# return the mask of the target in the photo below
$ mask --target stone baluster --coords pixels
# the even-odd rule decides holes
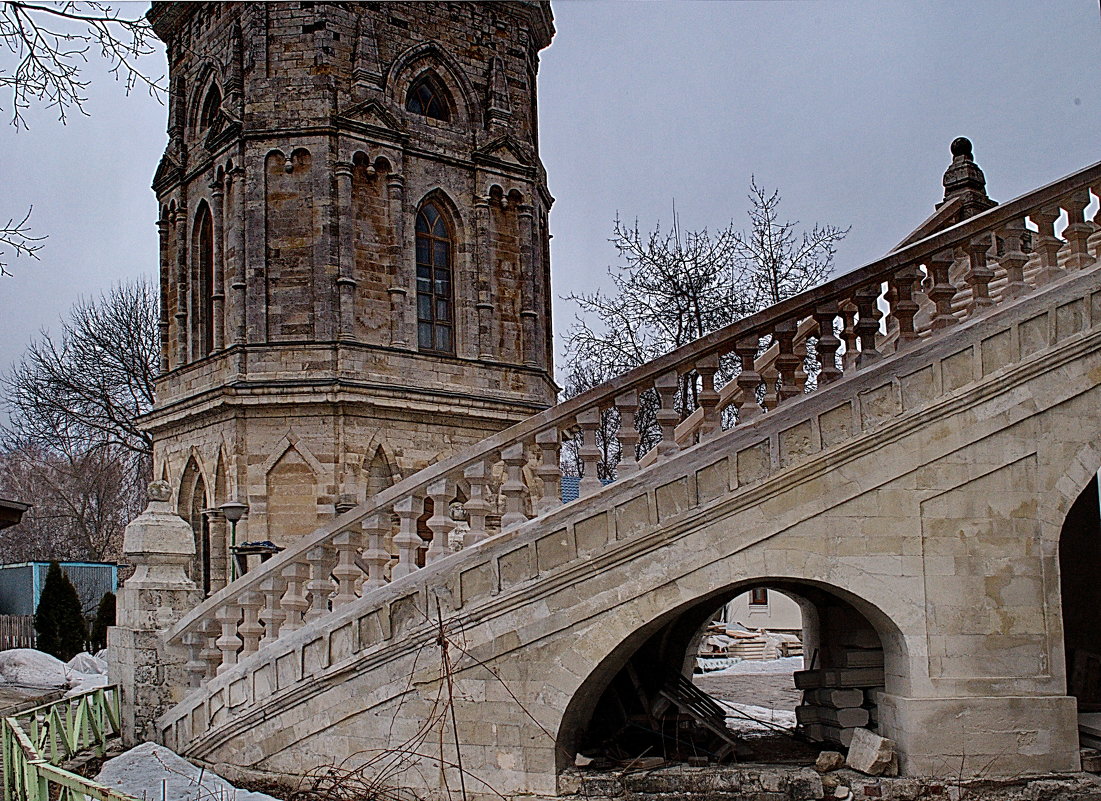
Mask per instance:
[[[333,544],[337,552],[337,563],[332,571],[337,584],[336,591],[332,599],[333,608],[336,609],[357,599],[355,588],[356,582],[363,573],[356,564],[361,541],[361,531],[355,528],[349,528],[341,531],[333,538]]]
[[[470,486],[469,498],[464,505],[467,512],[469,529],[464,535],[464,547],[469,547],[488,538],[486,530],[486,518],[491,508],[489,497],[489,469],[485,461],[479,461],[464,469],[464,477]]]
[[[755,371],[755,361],[760,341],[756,335],[751,335],[738,340],[735,344],[734,350],[741,362],[741,370],[736,379],[740,391],[739,398],[735,402],[738,412],[738,423],[743,424],[755,418],[761,412],[756,397],[757,388],[761,382],[761,375]]]
[[[242,645],[242,641],[238,635],[237,631],[241,618],[241,608],[233,603],[217,608],[215,617],[221,627],[221,634],[214,643],[221,654],[221,663],[217,669],[218,674],[223,672],[236,664],[238,651]]]
[[[857,306],[851,302],[844,302],[839,308],[839,315],[842,320],[841,334],[840,339],[844,345],[844,352],[842,356],[842,364],[844,371],[856,370],[859,354],[856,322]]]
[[[1028,234],[1023,219],[1013,219],[1001,230],[1000,235],[1004,244],[1003,253],[999,258],[1000,265],[1006,271],[1007,283],[1004,293],[1005,299],[1011,299],[1022,296],[1031,290],[1024,277],[1024,269],[1029,257],[1023,252],[1024,237]]]
[[[808,341],[806,337],[795,340],[793,352],[798,361],[798,365],[795,371],[795,385],[798,390],[799,395],[805,394],[807,381]]]
[[[857,359],[857,368],[863,368],[882,358],[876,341],[880,328],[881,313],[877,307],[877,303],[881,289],[880,283],[857,289],[854,296],[859,317],[855,324],[854,329],[859,339],[860,353]]]
[[[841,342],[834,333],[834,321],[838,315],[839,310],[835,303],[821,305],[817,307],[814,315],[818,325],[817,355],[820,370],[818,378],[819,387],[834,381],[843,374],[836,364],[836,354]]]
[[[1088,190],[1082,190],[1075,193],[1063,201],[1062,206],[1068,213],[1068,226],[1063,230],[1063,235],[1070,245],[1070,254],[1066,263],[1067,268],[1073,270],[1082,269],[1092,264],[1094,260],[1089,254],[1087,244],[1093,229],[1092,225],[1085,219],[1085,209],[1090,203],[1090,195]]]
[[[390,555],[385,549],[386,536],[390,531],[390,516],[386,514],[375,514],[367,517],[362,524],[363,531],[367,536],[367,546],[361,558],[367,564],[367,575],[363,587],[363,592],[386,585],[385,569],[390,560]]]
[[[309,565],[310,577],[306,585],[309,596],[309,606],[305,616],[305,622],[309,623],[320,618],[329,611],[329,597],[333,591],[333,586],[330,575],[333,564],[333,549],[326,545],[318,545],[306,551],[306,558]]]
[[[778,391],[778,382],[779,372],[774,361],[762,368],[761,373],[764,388],[764,392],[761,403],[762,407],[767,411],[775,409],[779,402]]]
[[[894,299],[891,304],[891,314],[898,328],[898,336],[896,344],[896,351],[901,351],[911,346],[917,339],[917,335],[914,329],[914,319],[920,306],[913,296],[914,287],[919,277],[916,265],[907,265],[892,276],[890,280]]]
[[[1098,209],[1095,213],[1092,219],[1092,233],[1088,239],[1089,248],[1090,252],[1095,259],[1101,260],[1101,203],[1099,203]],[[1101,201],[1101,185],[1092,187],[1092,194]]]
[[[994,272],[989,265],[987,254],[991,246],[991,235],[987,234],[970,240],[966,248],[969,261],[969,270],[966,277],[972,293],[972,298],[968,308],[969,315],[981,314],[984,309],[994,306],[995,302],[989,293],[989,284],[994,276]]]
[[[721,432],[721,413],[718,407],[720,396],[714,385],[714,378],[719,366],[718,356],[713,354],[698,361],[695,365],[695,370],[700,375],[701,386],[697,399],[698,404],[702,413],[702,419],[698,429],[699,441],[703,442]]]
[[[217,645],[217,640],[221,630],[215,619],[206,619],[200,625],[200,632],[205,645],[201,653],[201,657],[207,664],[206,674],[207,678],[213,678],[217,673],[222,663],[222,654]]]
[[[780,384],[778,392],[778,399],[779,403],[802,394],[796,378],[796,373],[802,365],[802,360],[795,352],[795,345],[794,340],[798,326],[795,318],[789,318],[778,323],[775,328],[775,335],[777,343],[778,351],[775,361],[776,368],[779,374]]]
[[[309,604],[304,591],[304,585],[309,575],[309,569],[307,565],[301,562],[294,562],[283,569],[283,576],[286,580],[287,588],[280,602],[284,614],[281,631],[286,632],[292,632],[302,627],[304,614]]]
[[[1060,276],[1061,272],[1058,265],[1058,252],[1063,242],[1055,236],[1054,225],[1060,214],[1060,209],[1055,206],[1029,213],[1029,217],[1038,226],[1038,235],[1034,244],[1034,250],[1038,252],[1040,260],[1041,268],[1036,277],[1037,284],[1043,284],[1051,281]]]
[[[653,384],[659,398],[660,406],[655,415],[661,434],[661,439],[655,447],[659,458],[664,458],[678,451],[679,447],[675,437],[675,429],[681,418],[675,407],[676,398],[680,388],[679,377],[677,371],[669,371],[658,377]]]
[[[286,581],[282,575],[276,574],[263,579],[260,586],[265,598],[265,605],[261,613],[261,617],[264,625],[263,642],[271,642],[278,638],[281,625],[285,618],[286,613],[282,607],[280,601],[286,589]]]
[[[950,250],[943,250],[933,255],[928,262],[928,266],[932,279],[932,284],[928,291],[928,295],[935,305],[936,312],[931,322],[931,326],[934,332],[956,324],[958,321],[952,313],[952,301],[956,294],[956,289],[950,279],[950,270],[954,262],[954,256]]]
[[[396,579],[414,572],[417,568],[416,560],[417,552],[423,541],[417,531],[417,520],[423,510],[423,503],[419,497],[410,495],[404,498],[395,505],[394,510],[399,519],[399,530],[393,541],[394,545],[398,550],[398,563],[393,567],[392,576]]]
[[[638,395],[636,390],[631,390],[615,397],[615,406],[619,414],[619,428],[618,437],[620,442],[621,454],[617,469],[618,477],[623,478],[634,474],[638,471],[637,456],[637,448],[640,436],[635,426],[635,418],[638,408]]]
[[[189,679],[189,687],[198,687],[207,673],[207,664],[203,657],[203,651],[206,645],[206,638],[200,631],[188,631],[182,636],[182,641],[187,648],[189,657],[184,667]]]
[[[501,493],[504,497],[504,513],[501,519],[501,527],[503,531],[526,522],[528,518],[524,512],[524,505],[527,488],[523,478],[523,468],[527,461],[526,445],[520,441],[504,449],[500,455],[505,465],[505,480],[501,487]]]
[[[600,427],[601,419],[601,413],[598,408],[593,407],[580,413],[576,417],[578,428],[580,429],[578,455],[582,465],[582,474],[579,484],[579,497],[584,497],[597,491],[602,487],[599,477],[599,464],[601,453],[597,440],[597,433]]]
[[[538,514],[544,514],[551,511],[561,505],[560,473],[560,437],[557,427],[538,432],[535,442],[540,452],[540,462],[534,470],[541,484],[540,493],[534,511]]]
[[[238,603],[243,611],[243,621],[237,630],[242,642],[242,655],[251,654],[258,650],[260,639],[264,632],[264,628],[259,621],[263,598],[259,592],[249,591],[241,595]]]
[[[449,513],[450,505],[456,494],[455,482],[445,477],[432,482],[428,487],[428,494],[433,503],[433,514],[427,521],[427,526],[433,535],[426,553],[425,561],[427,565],[451,553],[449,541],[449,537],[456,525]]]

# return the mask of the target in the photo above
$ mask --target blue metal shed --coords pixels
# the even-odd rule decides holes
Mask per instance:
[[[27,615],[34,614],[40,597],[50,562],[37,561],[4,565],[0,565],[0,614],[15,615]],[[68,577],[76,589],[86,616],[94,614],[101,598],[107,592],[118,592],[118,565],[111,563],[85,562],[59,562],[61,569]]]

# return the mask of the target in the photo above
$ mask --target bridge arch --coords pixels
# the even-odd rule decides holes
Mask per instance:
[[[883,650],[886,693],[900,693],[908,682],[909,658],[906,638],[898,625],[881,607],[851,590],[830,582],[782,574],[742,578],[709,590],[692,599],[675,604],[647,622],[628,631],[580,681],[561,718],[556,739],[557,770],[572,766],[575,753],[597,748],[602,738],[614,735],[617,709],[623,709],[621,690],[630,681],[639,692],[657,694],[661,684],[674,674],[690,678],[693,646],[698,642],[700,633],[718,609],[751,588],[766,587],[791,597],[799,606],[803,616],[805,665],[823,668],[840,667],[840,653],[845,642],[859,642],[872,649],[877,643]],[[623,620],[632,620],[632,612],[624,607]]]

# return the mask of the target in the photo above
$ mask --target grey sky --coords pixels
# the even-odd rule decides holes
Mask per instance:
[[[615,255],[607,240],[616,211],[649,229],[659,218],[667,224],[674,197],[683,227],[697,228],[744,222],[750,174],[764,186],[780,188],[787,218],[853,227],[838,253],[838,271],[853,269],[887,251],[930,212],[941,195],[940,178],[950,159],[947,145],[958,134],[971,137],[992,198],[1005,200],[1101,159],[1101,21],[1096,0],[956,2],[607,2],[560,0],[554,4],[558,35],[544,55],[540,76],[541,151],[556,202],[552,218],[554,293],[597,287]],[[46,110],[32,115],[30,132],[0,126],[0,213],[7,219],[34,203],[34,228],[50,235],[40,262],[16,260],[13,277],[0,279],[0,368],[19,356],[29,338],[55,322],[81,294],[95,294],[129,275],[154,275],[156,259],[155,205],[149,183],[164,144],[165,108],[140,93],[125,99],[119,86],[93,69],[89,117],[75,117],[62,128]],[[557,300],[555,328],[561,335],[574,311]]]

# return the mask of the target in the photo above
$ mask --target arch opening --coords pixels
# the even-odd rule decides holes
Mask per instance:
[[[208,513],[210,505],[205,481],[194,459],[190,459],[182,476],[178,501],[177,513],[189,523],[193,532],[196,551],[190,575],[191,579],[202,588],[205,597],[210,595],[212,586],[211,535]]]
[[[581,684],[568,705],[558,735],[559,770],[578,764],[607,768],[643,758],[698,765],[743,761],[812,764],[821,750],[845,750],[856,728],[878,729],[877,699],[906,662],[900,631],[878,609],[842,590],[804,580],[764,578],[735,584],[671,611],[628,635]],[[790,613],[776,631],[751,629],[742,610],[761,590]]]
[[[1101,502],[1098,477],[1096,473],[1070,507],[1061,529],[1059,544],[1060,587],[1063,629],[1063,644],[1067,694],[1076,698],[1079,715],[1079,737],[1081,747],[1101,748],[1101,614],[1101,582],[1097,582],[1097,574],[1101,567]]]

